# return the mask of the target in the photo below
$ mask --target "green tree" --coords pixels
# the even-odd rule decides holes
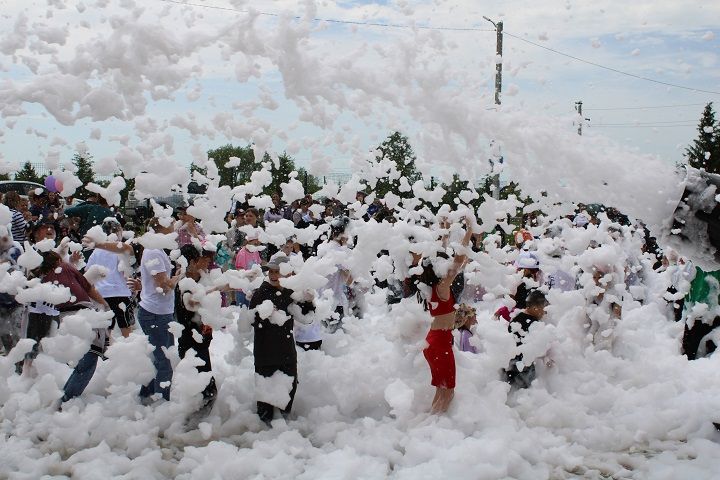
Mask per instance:
[[[260,167],[256,164],[252,146],[238,147],[228,144],[218,148],[207,151],[208,157],[213,159],[218,169],[220,180],[220,185],[227,185],[234,187],[249,181],[251,174]],[[203,174],[207,173],[206,169],[193,164],[191,167],[191,172],[197,171]],[[227,164],[233,156],[240,159],[239,164],[235,166],[228,167]]]
[[[124,173],[120,175],[125,179],[126,185],[124,189],[120,192],[121,200],[120,206],[125,206],[130,191],[134,190],[135,186],[135,178],[129,178],[125,177]]]
[[[317,191],[321,188],[321,183],[319,179],[311,175],[302,167],[296,167],[294,159],[285,152],[278,156],[278,165],[275,164],[267,153],[263,156],[263,162],[272,162],[271,171],[273,180],[270,185],[264,189],[264,193],[270,195],[276,192],[281,192],[281,183],[287,183],[290,179],[291,172],[298,172],[296,179],[302,183],[306,193],[313,193]]]
[[[453,180],[448,184],[443,184],[442,187],[446,192],[442,199],[441,204],[446,204],[455,209],[460,204],[465,204],[474,208],[478,207],[482,201],[482,195],[486,190],[487,179],[478,185],[471,185],[469,181],[465,180],[462,180],[458,174],[453,174]],[[468,202],[465,202],[460,199],[460,193],[467,190],[475,191],[477,194],[477,198],[472,199]],[[456,203],[456,198],[460,203]]]
[[[10,178],[9,174],[5,173],[4,174],[0,174],[0,181],[9,181],[10,179]]]
[[[309,174],[305,168],[301,167],[297,168],[298,176],[297,178],[303,185],[305,193],[313,194],[318,191],[322,188],[322,184],[321,179],[313,175]]]
[[[402,198],[408,198],[413,195],[412,191],[400,192],[400,178],[406,178],[410,186],[422,178],[415,165],[416,157],[410,144],[407,137],[396,131],[393,133],[377,148],[378,152],[374,161],[379,163],[385,160],[390,160],[400,174],[399,178],[395,179],[388,177],[378,179],[376,186],[374,190],[379,197],[383,197],[387,192],[392,192]]]
[[[77,152],[72,159],[73,164],[76,166],[77,170],[75,174],[83,184],[82,186],[77,189],[75,196],[80,199],[85,200],[87,199],[91,192],[86,190],[85,186],[90,183],[97,183],[92,165],[92,156],[86,153]]]
[[[712,102],[705,106],[698,128],[699,135],[686,150],[685,155],[689,165],[695,168],[703,169],[710,173],[720,173],[720,126],[716,120]]]
[[[42,177],[37,173],[32,164],[28,160],[23,166],[15,175],[15,180],[22,181],[27,181],[39,183],[43,183]]]
[[[220,185],[228,185],[232,187],[246,183],[250,180],[252,173],[260,169],[262,164],[256,163],[252,146],[240,147],[228,145],[207,151],[208,157],[214,159],[220,178]],[[297,179],[302,183],[307,193],[313,193],[321,188],[321,184],[318,178],[311,175],[302,167],[296,168],[294,159],[285,153],[279,156],[278,167],[273,163],[268,153],[264,153],[263,162],[272,162],[271,172],[273,177],[272,183],[265,188],[264,194],[270,194],[280,190],[280,184],[288,181],[292,172],[297,170],[298,174]],[[192,164],[191,172],[197,171],[203,175],[207,174],[207,169]],[[239,158],[237,165],[228,167],[228,163],[232,157]]]

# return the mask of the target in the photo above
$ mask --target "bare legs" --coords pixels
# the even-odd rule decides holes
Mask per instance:
[[[454,396],[454,389],[450,388],[440,387],[436,387],[436,392],[432,403],[431,414],[436,414],[448,412],[447,411]]]

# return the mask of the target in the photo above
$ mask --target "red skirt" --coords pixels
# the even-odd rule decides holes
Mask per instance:
[[[430,330],[426,338],[428,345],[429,346],[422,351],[430,367],[432,380],[430,384],[436,387],[442,387],[451,389],[455,388],[456,376],[456,369],[453,348],[453,338],[451,330]]]

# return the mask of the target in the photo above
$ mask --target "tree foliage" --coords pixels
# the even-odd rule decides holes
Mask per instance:
[[[442,204],[446,204],[453,208],[457,208],[458,205],[463,204],[476,208],[479,206],[482,200],[482,196],[484,184],[478,185],[471,185],[469,181],[465,180],[462,180],[458,174],[453,174],[452,182],[443,184],[442,187],[446,192],[442,199]],[[461,195],[461,193],[467,191],[473,191],[477,194],[475,198],[471,198],[470,194],[465,195]]]
[[[412,196],[412,191],[401,191],[401,187],[400,179],[405,178],[410,185],[421,179],[421,175],[417,170],[415,165],[416,157],[407,137],[396,131],[390,135],[382,144],[377,147],[377,154],[374,161],[381,164],[388,161],[393,164],[399,175],[393,175],[391,172],[387,177],[378,179],[377,183],[374,190],[379,197],[384,197],[388,192],[392,192],[402,198],[408,198]]]
[[[75,196],[80,199],[85,200],[89,197],[90,193],[85,187],[90,183],[97,183],[92,165],[92,156],[84,152],[77,152],[72,159],[72,162],[76,168],[75,174],[82,183],[82,186],[77,189]]]
[[[253,150],[250,145],[243,147],[235,146],[228,144],[207,152],[209,158],[213,159],[218,169],[218,173],[220,178],[220,185],[227,185],[234,187],[245,183],[250,180],[250,176],[255,170],[259,169],[259,165],[255,163]],[[239,158],[239,165],[228,167],[227,165],[233,157]],[[191,171],[198,171],[203,174],[206,174],[206,169],[200,168],[196,165],[191,165]]]
[[[712,101],[705,106],[700,122],[698,125],[698,136],[686,150],[685,155],[689,165],[695,168],[703,169],[710,173],[720,173],[720,125],[716,119]]]
[[[15,175],[15,180],[20,181],[27,181],[39,183],[43,183],[42,177],[37,173],[32,164],[28,160],[23,166]]]
[[[261,163],[256,162],[252,146],[239,147],[228,144],[221,147],[207,151],[208,157],[213,159],[217,167],[221,185],[227,185],[234,187],[249,182],[253,172],[261,169]],[[309,175],[305,169],[296,167],[294,159],[285,153],[281,154],[278,158],[278,167],[273,163],[270,157],[266,152],[262,161],[272,163],[271,171],[273,178],[272,183],[266,188],[264,193],[270,194],[280,190],[280,184],[285,183],[289,180],[291,172],[298,171],[297,179],[302,183],[307,193],[313,193],[321,188],[320,182],[316,177]],[[205,175],[208,171],[193,164],[190,169]],[[235,166],[226,166],[233,157],[240,160],[232,162]]]
[[[120,205],[125,205],[130,191],[134,190],[135,186],[135,178],[128,178],[123,174],[120,175],[125,179],[126,185],[124,189],[120,192],[121,200]]]
[[[273,180],[271,184],[266,188],[264,193],[269,194],[277,192],[281,192],[281,183],[287,183],[291,179],[290,175],[295,170],[298,174],[296,179],[302,183],[306,193],[313,193],[319,190],[321,187],[319,179],[309,174],[304,168],[296,166],[293,158],[283,152],[278,158],[278,163],[277,167],[273,161],[271,171]],[[262,161],[267,162],[271,162],[270,156],[266,153]]]

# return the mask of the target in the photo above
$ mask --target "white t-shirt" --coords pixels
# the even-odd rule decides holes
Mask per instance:
[[[294,325],[294,337],[297,342],[304,343],[315,342],[323,339],[322,327],[319,321],[316,319],[311,324],[307,325],[297,322]]]
[[[140,305],[144,310],[157,315],[173,314],[174,310],[174,297],[175,293],[174,289],[166,293],[154,283],[153,275],[164,272],[170,277],[172,273],[172,266],[168,256],[162,249],[145,249],[142,256],[140,268],[142,289],[140,296]]]
[[[86,269],[94,265],[99,265],[108,269],[108,273],[107,277],[97,282],[95,286],[98,291],[104,298],[119,297],[131,297],[132,295],[126,283],[126,278],[119,270],[120,255],[109,251],[96,248],[92,253],[88,259]]]

